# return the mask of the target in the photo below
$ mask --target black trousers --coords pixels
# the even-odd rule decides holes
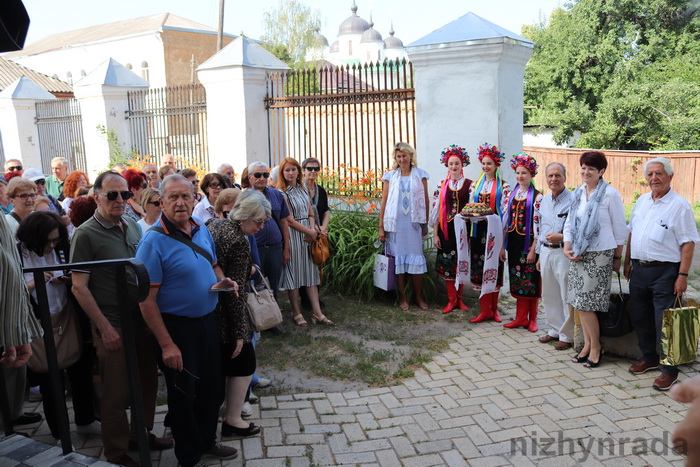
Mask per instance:
[[[674,293],[674,285],[677,280],[680,263],[665,263],[649,266],[643,266],[636,260],[632,260],[632,270],[630,278],[629,287],[633,308],[632,323],[637,334],[643,360],[652,363],[658,362],[663,356],[661,350],[661,337],[662,321],[664,310],[672,307],[676,297]],[[678,367],[662,365],[661,372],[675,376],[679,375]]]

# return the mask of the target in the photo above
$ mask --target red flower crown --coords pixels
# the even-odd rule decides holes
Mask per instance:
[[[451,145],[441,152],[441,161],[446,167],[450,157],[459,157],[462,163],[462,166],[465,167],[470,164],[470,159],[468,154],[466,150],[461,147],[455,145]]]
[[[538,173],[538,165],[535,159],[531,156],[525,153],[517,153],[511,160],[511,167],[514,171],[518,166],[522,166],[528,170],[529,170],[533,177]]]
[[[492,146],[487,143],[483,144],[485,145],[479,147],[478,154],[478,158],[481,163],[484,157],[489,157],[493,159],[497,167],[499,167],[505,158],[505,154],[499,151],[496,146]]]

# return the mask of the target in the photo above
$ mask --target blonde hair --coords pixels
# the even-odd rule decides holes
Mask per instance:
[[[142,192],[139,199],[139,204],[145,209],[148,203],[153,195],[161,196],[160,191],[154,188],[147,188],[142,191]]]
[[[237,188],[227,188],[222,190],[217,199],[215,203],[215,210],[216,214],[220,214],[223,210],[224,206],[229,205],[227,204],[235,203],[241,192],[241,190]]]
[[[398,169],[398,163],[396,160],[396,152],[400,151],[411,155],[411,167],[417,167],[417,163],[415,155],[415,150],[412,146],[404,142],[400,142],[395,145],[394,150],[394,161],[392,169]]]
[[[22,177],[16,176],[8,182],[6,193],[7,198],[14,198],[20,191],[31,190],[36,191],[36,184],[32,181]]]
[[[43,196],[37,196],[35,202],[35,206],[34,210],[36,211],[40,211],[43,209],[39,209],[40,204],[46,204],[48,210],[50,210],[51,206],[49,199]]]

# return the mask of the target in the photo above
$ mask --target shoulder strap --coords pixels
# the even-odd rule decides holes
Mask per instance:
[[[10,214],[17,222],[21,224],[22,221],[20,217],[13,211],[11,211]]]
[[[155,231],[167,236],[177,241],[186,245],[196,252],[200,253],[203,256],[208,260],[210,264],[213,263],[213,259],[210,253],[200,246],[195,243],[189,238],[185,236],[181,235],[177,235],[174,233],[166,234],[163,228],[159,226],[155,226],[150,228],[151,231]]]

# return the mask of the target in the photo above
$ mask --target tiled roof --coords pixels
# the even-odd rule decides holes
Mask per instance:
[[[23,76],[27,77],[39,86],[49,92],[54,93],[68,93],[73,92],[72,85],[60,80],[27,68],[10,60],[0,57],[0,90],[4,90],[18,79]]]
[[[110,39],[167,29],[171,28],[212,32],[217,32],[214,28],[168,13],[137,18],[55,34],[42,39],[27,46],[22,50],[5,54],[5,58],[13,58],[29,56],[82,44],[92,43]]]

